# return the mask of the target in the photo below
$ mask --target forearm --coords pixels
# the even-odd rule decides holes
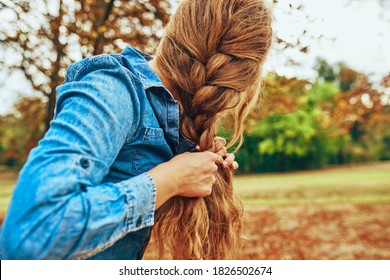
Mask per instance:
[[[83,181],[73,169],[67,176],[57,177],[49,176],[51,167],[44,163],[40,166],[25,168],[15,188],[14,196],[10,205],[4,224],[2,244],[6,258],[14,259],[57,259],[86,257],[112,244],[129,232],[153,225],[156,192],[153,179],[146,173],[118,183],[90,184],[85,178]]]

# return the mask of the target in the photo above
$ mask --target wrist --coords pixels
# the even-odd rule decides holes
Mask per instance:
[[[169,199],[179,194],[179,189],[177,184],[174,178],[175,176],[169,172],[170,170],[166,163],[163,163],[146,172],[153,178],[156,188],[156,210]]]

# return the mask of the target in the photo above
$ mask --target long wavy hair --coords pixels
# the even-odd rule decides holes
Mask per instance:
[[[237,147],[241,146],[244,120],[260,93],[262,67],[271,44],[272,32],[272,13],[270,7],[262,0],[183,0],[166,28],[166,34],[161,41],[156,54],[156,62],[159,69],[170,81],[177,90],[181,112],[180,123],[180,130],[184,137],[199,146],[201,151],[212,149],[217,130],[220,117],[227,112],[232,112],[234,127],[227,149],[238,143]],[[177,196],[166,202],[157,212],[153,233],[159,249],[160,258],[187,259],[232,259],[241,239],[243,207],[241,201],[233,194],[232,171],[220,167],[216,175],[216,182],[211,195],[203,198],[188,198]]]

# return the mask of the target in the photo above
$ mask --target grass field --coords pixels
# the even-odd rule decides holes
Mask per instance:
[[[328,168],[323,170],[276,174],[252,175],[235,175],[235,189],[245,204],[244,241],[244,246],[239,255],[238,259],[390,259],[390,162]],[[16,177],[16,172],[0,169],[0,217],[5,213]],[[145,255],[145,259],[153,259],[155,255],[152,242]]]
[[[300,203],[339,203],[343,202],[358,203],[367,203],[390,202],[390,162],[328,168],[323,170],[306,171],[300,172],[263,175],[236,176],[235,183],[236,191],[247,206],[272,205],[288,205]]]
[[[17,177],[17,172],[13,170],[8,169],[4,168],[6,167],[0,166],[0,221],[2,221],[4,215],[7,209],[12,193],[13,188],[15,184]]]

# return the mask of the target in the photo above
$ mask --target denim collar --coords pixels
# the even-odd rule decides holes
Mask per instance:
[[[136,65],[135,69],[138,73],[141,80],[144,86],[145,90],[152,87],[162,87],[166,89],[158,76],[153,69],[149,66],[148,62],[154,58],[152,56],[134,48],[128,45],[123,49],[122,54],[123,55],[130,59],[132,64]]]

